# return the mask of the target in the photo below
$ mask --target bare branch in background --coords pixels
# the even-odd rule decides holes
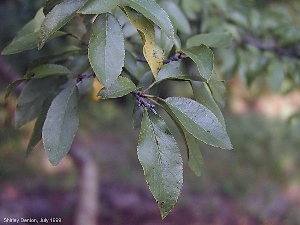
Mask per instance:
[[[252,45],[264,51],[272,51],[276,53],[277,55],[300,59],[300,53],[298,53],[296,49],[297,49],[295,45],[295,47],[291,49],[287,49],[279,47],[274,40],[269,43],[264,43],[261,41],[252,37],[248,36],[245,37],[242,37],[242,42],[245,43]]]

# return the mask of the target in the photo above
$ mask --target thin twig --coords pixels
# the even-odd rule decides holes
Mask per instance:
[[[143,57],[136,57],[136,61],[141,62],[147,62],[147,60]]]
[[[76,39],[77,40],[81,43],[81,45],[88,47],[88,44],[84,41],[78,37],[70,33],[66,34],[71,37]]]
[[[165,100],[157,96],[146,94],[143,95],[146,96],[148,99],[149,97],[149,101],[150,100],[153,98],[157,99],[161,101],[163,101]]]
[[[81,84],[80,83],[93,76],[95,76],[95,72],[92,72],[88,74],[81,74],[77,75],[76,84],[77,85]]]
[[[169,63],[173,61],[178,61],[183,58],[186,58],[186,55],[182,53],[177,53],[175,54],[171,57],[170,58],[163,61],[164,65],[165,64]]]
[[[186,57],[186,55],[182,53],[177,53],[175,54],[171,57],[170,58],[163,61],[163,64],[165,64],[169,63],[173,61],[179,61],[181,59]],[[143,57],[138,57],[135,59],[139,62],[147,62],[147,60]]]
[[[149,98],[149,100],[155,104],[160,106],[163,107],[162,105],[152,98]]]
[[[156,83],[154,82],[150,84],[143,92],[144,93],[145,93],[153,87]]]

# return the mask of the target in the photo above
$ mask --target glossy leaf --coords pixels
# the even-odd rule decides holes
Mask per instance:
[[[36,48],[37,46],[38,33],[30,33],[30,34],[14,40],[1,52],[1,54],[6,55],[18,53],[23,51]]]
[[[132,119],[132,124],[134,129],[140,128],[141,126],[141,122],[143,117],[144,109],[143,107],[139,106],[137,100],[135,105],[134,103],[134,105]]]
[[[176,42],[176,47],[177,49],[181,49],[180,43],[180,39],[177,43],[178,37],[176,34],[175,38],[175,42],[169,39],[167,35],[165,33],[158,29],[155,30],[156,34],[156,43],[163,49],[164,53],[164,58],[165,58],[169,57],[170,53],[173,48],[173,47]]]
[[[53,83],[54,79],[51,77],[49,78],[31,80],[27,83],[22,91],[22,92],[18,99],[16,108],[15,113],[15,125],[16,127],[20,127],[31,121],[31,120],[35,118],[40,114],[42,107],[42,105],[45,100],[54,89]]]
[[[134,9],[144,15],[144,16],[152,21],[162,29],[167,35],[171,40],[174,40],[174,29],[172,24],[167,13],[154,1],[156,0],[149,0],[145,1],[141,0],[124,0],[125,4],[126,5]]]
[[[60,161],[69,151],[76,132],[79,124],[78,115],[78,91],[77,86],[70,86],[65,89],[58,94],[54,99],[48,111],[43,127],[42,132],[42,136],[45,150],[49,160],[52,165],[57,165]]]
[[[224,118],[222,113],[218,105],[214,99],[208,85],[205,83],[197,81],[191,81],[191,83],[194,95],[196,101],[210,109],[218,119],[224,128],[226,127]]]
[[[129,79],[125,77],[119,76],[117,79],[111,86],[102,88],[98,94],[98,96],[102,97],[103,99],[114,98],[122,97],[122,96],[126,95],[132,91],[136,89],[136,87],[134,83]]]
[[[176,61],[165,64],[161,69],[158,74],[157,80],[156,81],[157,83],[167,79],[182,80],[203,80],[199,73],[195,73],[195,72],[189,70],[189,66],[188,65],[187,60],[179,60],[181,61]]]
[[[86,4],[80,9],[79,13],[84,14],[100,14],[108,12],[111,12],[118,4],[119,0],[100,0],[102,1],[96,0],[88,0]]]
[[[153,24],[145,17],[143,15],[128,7],[123,8],[127,15],[131,23],[135,26],[139,33],[142,39],[143,43],[143,53],[146,59],[155,78],[156,78],[158,73],[162,66],[163,65],[164,53],[162,48],[156,44],[155,39],[155,32]]]
[[[40,78],[53,75],[65,75],[70,73],[70,70],[65,67],[61,65],[53,64],[45,64],[40,66],[39,66],[35,68],[30,71],[30,75],[34,77],[35,78]]]
[[[52,34],[53,34],[57,31],[73,18],[77,12],[84,4],[87,0],[68,0],[62,2],[54,7],[46,16],[46,17],[41,26],[38,38],[38,49],[41,49]]]
[[[178,119],[174,113],[170,108],[165,102],[162,102],[162,106],[165,111],[169,114],[171,118],[174,122],[182,136],[184,140],[186,147],[187,150],[188,164],[190,168],[197,176],[201,175],[202,164],[203,164],[201,152],[200,151],[199,140],[197,139],[192,135],[188,132]]]
[[[92,67],[96,75],[100,81],[105,87],[109,87],[117,78],[121,73],[124,62],[125,55],[124,40],[121,28],[116,18],[108,13],[99,15],[93,24],[92,29],[92,35],[90,39],[88,53],[89,59]]]
[[[138,157],[143,169],[147,183],[153,195],[157,202],[162,218],[166,217],[167,215],[176,203],[183,183],[183,165],[180,153],[175,140],[168,129],[163,119],[158,116],[151,116],[145,111],[142,121],[138,145]]]
[[[152,75],[151,71],[146,72],[142,77],[141,77],[137,86],[140,88],[145,89],[150,86],[153,82],[154,78],[153,77],[153,73]]]
[[[211,76],[212,70],[213,72],[213,62],[214,58],[213,53],[209,48],[203,45],[199,45],[201,46],[195,46],[187,49],[183,51],[183,52],[195,62],[198,68],[200,74],[204,79],[209,80]]]
[[[210,145],[218,147],[225,149],[233,149],[229,138],[226,132],[221,124],[218,120],[216,116],[206,107],[193,100],[187,98],[177,97],[168,97],[165,101],[174,114],[186,130],[196,138]]]
[[[228,32],[224,32],[220,33],[210,33],[204,34],[204,33],[196,35],[192,37],[187,40],[187,48],[189,48],[193,46],[199,46],[203,44],[209,47],[219,48],[224,47],[231,45],[233,38],[232,40],[232,35]]]

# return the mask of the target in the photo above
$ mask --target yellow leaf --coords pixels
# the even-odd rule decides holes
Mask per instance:
[[[163,66],[164,54],[163,49],[155,43],[155,32],[154,25],[145,17],[143,15],[128,7],[123,7],[123,9],[127,15],[131,23],[135,26],[138,31],[140,35],[144,45],[143,48],[143,52],[144,56],[147,61],[152,72],[155,78],[157,78],[158,73],[162,66]]]
[[[95,77],[92,85],[93,89],[91,99],[93,101],[97,101],[101,99],[103,98],[100,96],[98,96],[99,91],[103,88],[105,87],[100,83],[100,82],[97,77]]]

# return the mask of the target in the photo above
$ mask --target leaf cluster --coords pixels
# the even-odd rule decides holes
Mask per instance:
[[[159,108],[167,112],[177,126],[186,144],[189,167],[200,176],[202,159],[198,144],[199,140],[213,146],[228,149],[232,147],[226,131],[225,122],[219,106],[224,105],[224,81],[219,78],[217,71],[224,71],[226,81],[236,72],[249,84],[253,83],[263,72],[264,78],[272,90],[279,91],[288,80],[288,87],[292,88],[300,82],[295,73],[299,70],[299,46],[294,44],[299,40],[298,6],[274,4],[262,13],[261,9],[254,7],[254,1],[245,1],[239,2],[235,0],[213,1],[184,0],[164,1],[114,0],[108,1],[86,0],[48,0],[32,20],[21,29],[15,39],[3,50],[2,54],[13,54],[36,48],[41,49],[52,39],[64,36],[75,39],[55,54],[40,58],[31,62],[23,78],[8,85],[6,96],[20,83],[25,82],[25,87],[17,102],[15,117],[15,126],[20,127],[37,117],[36,123],[27,150],[27,155],[42,138],[49,161],[55,166],[68,153],[78,127],[78,105],[81,98],[89,92],[95,82],[101,83],[98,95],[101,99],[117,98],[131,94],[135,103],[133,115],[135,127],[141,127],[138,145],[138,155],[151,191],[158,203],[162,217],[166,216],[177,200],[182,184],[182,159],[175,140],[160,113]],[[169,80],[189,83],[193,92],[193,98],[171,97],[162,98],[156,90],[158,86],[162,87]],[[76,24],[76,29],[69,29]],[[216,60],[219,66],[214,65]]]

